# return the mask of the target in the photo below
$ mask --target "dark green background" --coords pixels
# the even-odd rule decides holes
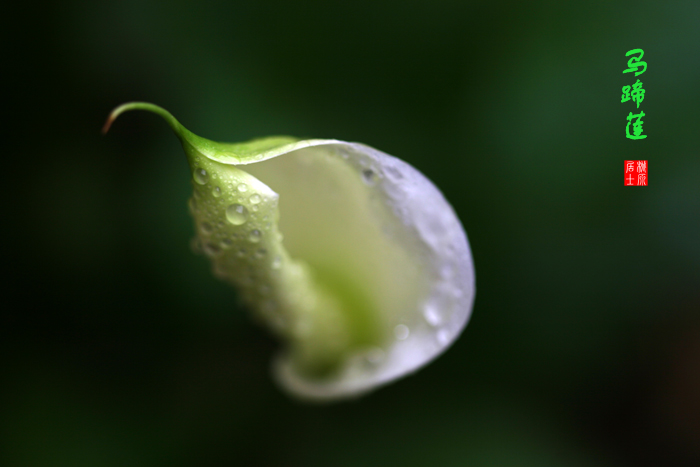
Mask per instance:
[[[21,2],[3,11],[4,142],[3,305],[0,333],[0,465],[11,467],[68,466],[537,466],[695,466],[700,464],[700,165],[697,149],[700,105],[700,5],[698,1],[489,2],[433,1],[163,2],[129,0],[43,3]],[[105,138],[98,131],[112,107],[132,99],[162,104],[195,133],[217,140],[238,141],[276,134],[361,141],[409,162],[435,182],[455,208],[468,233],[475,261],[478,292],[472,319],[459,341],[444,355],[418,373],[356,401],[313,407],[288,399],[272,383],[268,366],[277,344],[237,306],[235,292],[212,277],[207,262],[188,249],[193,229],[185,205],[191,189],[184,153],[159,117],[137,112],[124,115]],[[626,115],[634,105],[620,103],[621,87],[634,81],[626,69],[625,51],[643,47],[649,70],[643,74],[646,141],[625,140]],[[623,187],[624,159],[649,160],[649,187]]]

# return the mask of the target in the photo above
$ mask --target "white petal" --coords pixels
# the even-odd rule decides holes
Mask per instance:
[[[244,170],[262,181],[280,196],[280,230],[284,235],[284,243],[291,256],[307,263],[322,276],[325,271],[342,272],[344,278],[368,296],[388,337],[380,348],[359,349],[348,355],[339,372],[329,379],[319,380],[309,379],[296,370],[293,360],[286,354],[280,356],[274,364],[276,378],[288,391],[305,398],[330,399],[361,394],[416,370],[442,353],[459,335],[469,319],[475,294],[475,282],[472,258],[465,232],[451,207],[437,188],[419,172],[405,162],[362,144],[330,140],[308,140],[282,148],[263,162],[246,165]]]

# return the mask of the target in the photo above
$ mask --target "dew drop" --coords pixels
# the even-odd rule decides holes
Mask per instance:
[[[377,177],[376,173],[373,170],[369,169],[363,169],[362,172],[362,176],[363,180],[367,185],[372,186],[376,183]]]
[[[391,166],[390,167],[386,167],[384,168],[384,172],[394,181],[398,181],[402,179],[403,179],[403,175],[399,169],[395,167]]]
[[[210,242],[207,242],[204,246],[204,251],[206,255],[210,256],[214,256],[220,252],[220,248],[214,244]]]
[[[233,242],[230,238],[224,238],[220,243],[221,248],[226,249],[230,248]]]
[[[378,347],[374,347],[366,352],[365,358],[370,365],[376,365],[380,363],[384,360],[385,354],[382,349]]]
[[[206,222],[202,222],[200,226],[201,231],[205,234],[209,235],[212,231],[213,230],[211,224],[210,224]]]
[[[250,232],[248,236],[248,240],[253,243],[257,243],[260,241],[262,234],[259,229],[255,229]]]
[[[271,266],[274,269],[279,269],[281,266],[282,261],[280,256],[275,256],[272,261]]]
[[[255,254],[256,258],[260,259],[264,258],[267,253],[267,250],[263,248],[261,248],[257,250]]]
[[[249,199],[252,204],[259,204],[262,200],[261,196],[257,194],[252,194]]]
[[[394,327],[394,334],[397,340],[404,340],[409,337],[410,332],[409,328],[405,325],[404,324],[400,324]]]
[[[248,210],[243,205],[237,204],[232,204],[227,207],[226,212],[226,217],[229,222],[234,225],[241,225],[245,223],[247,219],[248,215]]]
[[[442,322],[443,318],[438,309],[432,304],[429,304],[425,306],[423,313],[424,317],[428,324],[434,327],[440,325]]]
[[[242,193],[243,193],[249,190],[246,184],[240,184],[237,186],[237,190]]]
[[[222,193],[221,189],[217,186],[218,187],[214,187],[212,191],[213,196],[217,198],[221,197]]]
[[[207,171],[202,168],[198,168],[194,170],[194,174],[193,176],[195,180],[198,184],[203,185],[207,184],[209,180],[209,175]]]
[[[438,332],[436,336],[438,341],[441,345],[445,345],[449,342],[450,334],[449,336],[449,331],[445,329],[443,329],[439,331]]]
[[[240,248],[237,252],[236,255],[241,258],[246,256],[246,250],[244,248]]]
[[[195,199],[194,198],[190,198],[188,202],[188,206],[191,214],[193,214],[197,212],[197,203]]]

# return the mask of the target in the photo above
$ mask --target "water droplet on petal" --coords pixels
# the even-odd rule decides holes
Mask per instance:
[[[427,304],[424,309],[423,314],[425,319],[427,323],[434,327],[439,325],[443,322],[443,318],[440,312],[435,305],[431,304]]]
[[[371,186],[375,184],[377,179],[377,175],[376,174],[373,170],[369,169],[363,169],[362,172],[362,176],[363,180],[367,185]]]
[[[247,219],[248,215],[248,210],[243,205],[237,204],[232,204],[227,207],[226,212],[226,217],[229,222],[234,225],[241,225],[245,223]]]
[[[410,332],[409,327],[403,324],[398,324],[394,329],[394,334],[397,340],[404,340],[409,337]]]
[[[194,172],[193,176],[196,182],[201,185],[205,185],[209,180],[209,175],[205,169],[201,168],[196,168]]]
[[[438,341],[441,345],[445,345],[449,342],[450,334],[449,336],[449,331],[445,329],[443,329],[439,331],[438,332],[436,336]]]
[[[272,261],[271,266],[274,269],[279,269],[281,266],[282,261],[280,256],[275,256]]]
[[[202,222],[204,223],[201,223],[200,228],[203,233],[208,235],[209,234],[212,232],[212,225],[206,222]]]
[[[222,195],[222,191],[221,191],[220,187],[216,186],[218,187],[214,187],[214,188],[212,191],[213,196],[217,198],[218,198]]]
[[[250,232],[248,236],[248,240],[253,243],[257,243],[260,241],[262,234],[260,230],[256,229],[255,229]]]
[[[248,189],[247,185],[245,184],[239,184],[237,188],[238,191],[242,193],[246,192]]]
[[[220,248],[216,245],[210,242],[207,242],[204,246],[204,253],[209,256],[214,256],[220,252]]]
[[[259,204],[262,200],[261,196],[257,194],[253,194],[249,199],[252,204]]]
[[[391,167],[386,167],[384,168],[384,172],[394,181],[398,181],[402,179],[403,179],[403,175],[400,170],[395,167],[389,166]]]
[[[378,347],[374,347],[365,353],[365,358],[367,362],[373,365],[377,365],[383,361],[385,357],[385,353],[382,349]]]

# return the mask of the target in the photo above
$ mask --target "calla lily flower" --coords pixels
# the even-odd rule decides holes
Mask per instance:
[[[366,145],[328,139],[299,140],[289,137],[271,137],[237,144],[213,142],[189,132],[167,111],[152,104],[134,102],[117,107],[108,118],[104,133],[121,112],[137,109],[152,111],[164,118],[181,141],[193,175],[193,195],[189,204],[196,228],[195,247],[211,259],[214,275],[234,285],[259,321],[271,329],[286,345],[273,363],[273,374],[284,390],[304,399],[329,400],[358,396],[415,371],[445,351],[461,333],[470,316],[475,294],[474,268],[467,237],[454,211],[438,189],[411,165]]]

